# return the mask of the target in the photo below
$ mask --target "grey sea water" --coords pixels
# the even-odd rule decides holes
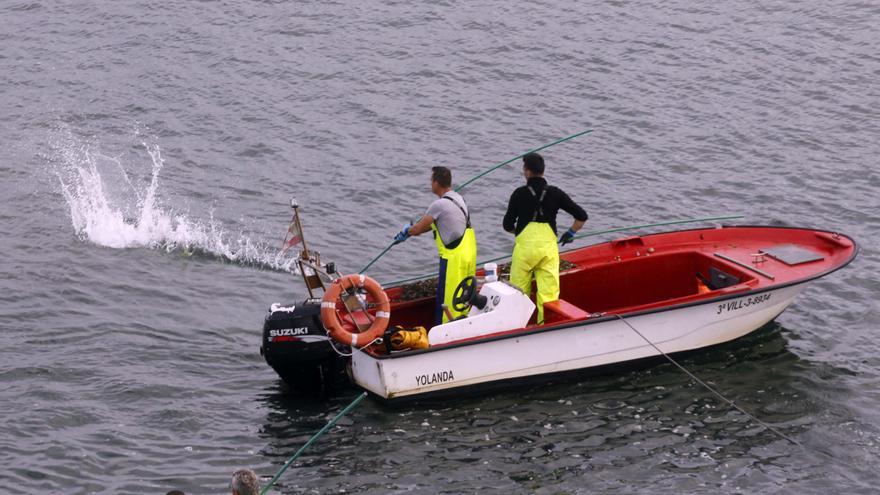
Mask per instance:
[[[449,165],[459,181],[536,146],[591,127],[595,132],[547,150],[548,176],[589,210],[591,230],[712,215],[743,214],[743,223],[808,226],[844,232],[861,242],[861,255],[851,266],[813,284],[777,322],[742,340],[685,360],[684,365],[740,405],[804,445],[797,448],[732,410],[667,364],[585,380],[392,410],[367,399],[289,469],[276,489],[280,493],[876,493],[880,415],[878,276],[880,116],[880,4],[861,1],[481,2],[59,1],[0,1],[0,401],[0,485],[3,493],[163,493],[177,487],[191,494],[227,493],[230,473],[245,465],[268,478],[355,393],[317,400],[292,397],[258,355],[261,323],[270,302],[302,299],[305,290],[277,251],[289,218],[288,198],[299,198],[310,243],[346,271],[356,271],[384,248],[403,223],[420,213],[430,200],[428,167]],[[481,260],[509,253],[513,242],[500,228],[508,193],[522,181],[516,163],[485,177],[465,190],[476,224]],[[431,271],[436,260],[431,240],[418,238],[396,247],[369,271],[383,282]]]

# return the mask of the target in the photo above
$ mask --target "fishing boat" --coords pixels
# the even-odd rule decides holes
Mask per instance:
[[[544,305],[545,320],[537,324],[533,300],[484,268],[458,286],[453,304],[469,307],[467,316],[441,324],[434,324],[434,295],[407,299],[405,285],[383,287],[365,275],[339,275],[331,266],[306,255],[300,263],[311,297],[298,304],[273,305],[265,321],[261,351],[270,366],[293,388],[309,388],[339,376],[382,399],[392,400],[442,394],[456,394],[522,382],[552,380],[563,374],[592,372],[678,353],[698,351],[744,337],[779,316],[811,282],[844,267],[856,257],[858,248],[854,240],[840,233],[806,228],[719,225],[703,228],[624,237],[561,252],[560,299]],[[320,300],[312,291],[326,290]]]

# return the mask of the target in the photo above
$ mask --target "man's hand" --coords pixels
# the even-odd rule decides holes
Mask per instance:
[[[412,222],[406,224],[400,232],[394,236],[394,244],[398,244],[404,241],[410,237],[409,231],[412,226]]]
[[[572,242],[574,240],[575,232],[573,229],[569,228],[560,238],[559,242],[561,245],[565,245]]]

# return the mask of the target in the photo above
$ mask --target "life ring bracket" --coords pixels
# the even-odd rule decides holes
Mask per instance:
[[[333,282],[323,296],[321,306],[321,320],[330,337],[340,343],[358,348],[368,345],[383,334],[389,323],[390,315],[390,302],[383,288],[374,279],[362,274],[349,274],[341,277]],[[360,331],[353,332],[345,328],[344,320]],[[365,290],[367,297],[364,301],[359,290]],[[367,321],[360,321],[356,314],[362,314]],[[348,319],[341,315],[343,311],[347,313]],[[376,311],[371,313],[371,308]]]

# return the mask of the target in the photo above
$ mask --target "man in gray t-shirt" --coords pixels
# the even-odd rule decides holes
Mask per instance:
[[[395,243],[403,242],[411,236],[415,236],[433,230],[440,260],[437,298],[435,310],[435,324],[448,321],[449,317],[443,310],[441,306],[446,305],[453,319],[464,313],[453,310],[451,301],[454,290],[464,278],[475,275],[477,248],[474,233],[471,227],[468,209],[463,197],[451,189],[451,173],[447,167],[433,167],[431,179],[432,192],[439,197],[429,207],[423,217],[414,224],[408,224],[394,238]]]
[[[431,204],[427,210],[425,216],[431,218],[437,229],[438,233],[444,244],[448,245],[459,239],[463,236],[468,225],[468,210],[464,200],[456,191],[449,190]],[[410,229],[410,235],[416,235],[412,229]],[[427,229],[430,230],[430,224]]]

